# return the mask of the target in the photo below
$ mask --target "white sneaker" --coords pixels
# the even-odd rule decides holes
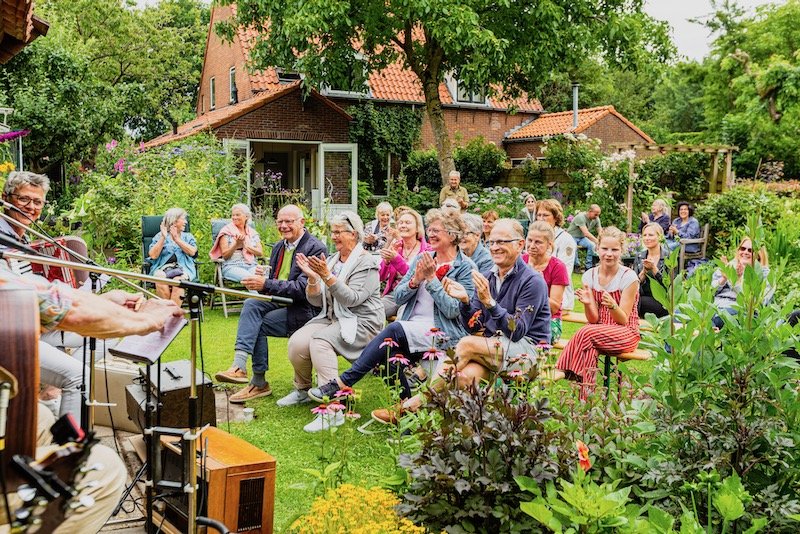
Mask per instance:
[[[276,404],[281,407],[286,407],[311,402],[311,400],[306,390],[293,390],[292,392],[277,401]]]
[[[337,427],[345,423],[345,417],[339,410],[333,414],[320,414],[310,423],[304,426],[304,431],[309,432],[316,432],[324,430],[327,430],[332,427]]]

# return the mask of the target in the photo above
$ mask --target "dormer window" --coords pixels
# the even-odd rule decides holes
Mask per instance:
[[[461,103],[482,104],[486,103],[485,93],[482,91],[471,91],[462,85],[462,81],[457,81],[457,101]]]
[[[287,70],[287,69],[278,68],[276,70],[279,82],[279,83],[283,84],[287,84],[292,83],[298,81],[302,79],[302,74],[296,71]]]
[[[368,75],[361,61],[362,58],[361,54],[356,54],[354,58],[349,62],[350,66],[341,77],[335,77],[338,79],[332,84],[326,84],[322,86],[322,92],[324,95],[337,96],[362,97],[366,97],[370,96],[370,89],[368,83]],[[357,76],[358,69],[361,69],[361,76]]]
[[[209,107],[210,110],[214,110],[216,107],[216,101],[215,79],[213,76],[209,81],[209,98],[210,102]]]
[[[235,67],[231,67],[229,71],[229,85],[230,97],[229,104],[236,104],[238,101],[238,92],[236,84],[236,71]]]

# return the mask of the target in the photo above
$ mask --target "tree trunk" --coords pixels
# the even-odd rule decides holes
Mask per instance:
[[[426,112],[433,131],[435,145],[437,150],[440,170],[443,185],[448,184],[449,173],[455,169],[451,142],[446,125],[441,101],[439,95],[439,81],[431,77],[427,76],[422,80],[423,88],[426,104]]]

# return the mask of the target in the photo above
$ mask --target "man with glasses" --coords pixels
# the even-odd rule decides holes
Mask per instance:
[[[0,233],[14,240],[24,244],[29,242],[25,229],[38,220],[46,203],[45,198],[49,188],[49,180],[47,176],[24,171],[10,173],[3,189],[2,199],[15,208],[8,207],[4,209],[6,215],[18,222],[18,225],[10,223],[5,219],[0,218]]]
[[[294,302],[287,308],[274,303],[251,299],[246,300],[242,310],[238,326],[233,363],[229,369],[215,375],[217,381],[249,385],[229,398],[230,402],[239,403],[273,394],[271,388],[265,377],[268,366],[268,345],[267,336],[288,337],[319,313],[319,309],[310,305],[306,298],[307,277],[296,264],[296,256],[301,253],[307,257],[318,256],[326,252],[325,245],[306,231],[304,227],[305,221],[301,209],[295,205],[287,205],[278,212],[276,224],[283,238],[273,246],[269,274],[261,270],[242,280],[242,284],[249,289],[276,296],[291,298]],[[285,406],[307,402],[308,398],[299,393],[295,397],[281,399],[281,405]],[[247,360],[252,357],[253,378],[248,380],[247,370]]]

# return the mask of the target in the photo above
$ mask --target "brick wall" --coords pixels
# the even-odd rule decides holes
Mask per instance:
[[[325,164],[324,175],[329,184],[326,184],[326,188],[331,186],[331,203],[336,204],[346,204],[351,202],[351,170],[350,153],[330,152],[325,154]]]
[[[215,23],[231,17],[231,6],[216,6],[212,11],[212,18],[209,29],[197,105],[196,112],[199,115],[210,110],[210,79],[215,77],[215,109],[219,109],[229,105],[231,96],[229,81],[229,71],[231,67],[237,66],[235,75],[238,98],[240,102],[252,96],[249,77],[244,66],[244,56],[238,41],[238,37],[234,37],[234,43],[225,43],[213,30]]]
[[[514,159],[525,158],[529,155],[536,158],[542,157],[541,148],[544,144],[540,141],[528,141],[522,142],[506,143],[503,147],[510,159]]]
[[[502,148],[502,140],[508,131],[536,115],[522,112],[512,115],[505,112],[480,109],[445,108],[444,112],[446,124],[450,133],[450,137],[454,144],[464,145],[476,137],[482,136],[488,141]],[[421,147],[426,149],[435,147],[433,131],[427,116],[424,115],[421,134]]]
[[[315,141],[329,143],[348,143],[349,121],[340,113],[313,97],[302,100],[302,91],[298,89],[249,113],[242,116],[219,128],[215,132],[218,137],[244,139],[249,138]]]

